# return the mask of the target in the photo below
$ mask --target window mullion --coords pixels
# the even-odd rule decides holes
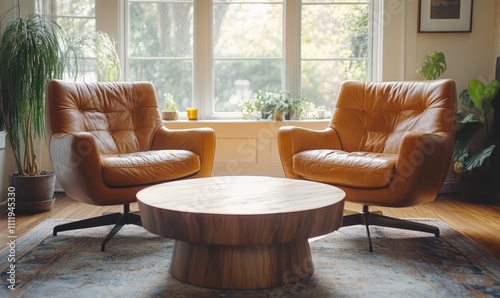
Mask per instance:
[[[284,63],[282,76],[284,84],[284,89],[289,91],[292,97],[299,96],[301,92],[301,47],[301,0],[285,0],[284,33]]]
[[[202,0],[194,0],[194,35],[193,80],[193,103],[199,110],[199,118],[209,118],[213,112],[213,106],[212,102],[213,94],[213,81],[212,60],[213,56],[212,43],[212,1]]]

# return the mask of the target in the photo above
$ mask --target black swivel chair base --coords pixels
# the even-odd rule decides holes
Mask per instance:
[[[110,225],[115,225],[107,236],[102,243],[101,247],[101,251],[105,251],[105,246],[111,239],[124,225],[128,224],[132,224],[142,226],[140,215],[135,213],[130,213],[130,204],[124,204],[124,209],[123,213],[113,213],[91,218],[60,225],[54,227],[53,231],[53,235],[57,237],[57,233],[61,231],[65,231],[88,228]]]
[[[370,212],[368,206],[364,204],[362,213],[345,215],[343,218],[343,227],[362,224],[366,226],[368,236],[369,246],[369,251],[372,252],[373,248],[371,239],[370,234],[369,226],[372,225],[387,227],[432,233],[438,238],[440,234],[439,228],[434,226],[401,219],[386,216]]]

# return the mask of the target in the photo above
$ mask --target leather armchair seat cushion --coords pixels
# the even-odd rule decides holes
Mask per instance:
[[[182,178],[195,173],[200,169],[201,165],[199,156],[191,151],[183,150],[152,150],[150,151],[136,152],[125,154],[102,154],[101,159],[103,170],[103,179],[106,185],[110,187],[129,187],[157,183]]]
[[[381,188],[386,186],[390,183],[394,173],[397,159],[397,154],[365,152],[348,152],[340,150],[322,149],[318,150],[308,150],[297,153],[293,157],[293,171],[304,178],[310,180],[332,184],[360,188]]]

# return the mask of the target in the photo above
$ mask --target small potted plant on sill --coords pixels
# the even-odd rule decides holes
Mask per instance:
[[[285,112],[287,108],[286,96],[285,92],[274,92],[268,91],[264,92],[260,90],[250,98],[243,101],[238,109],[242,112],[242,117],[245,119],[252,119],[275,120],[282,120]]]
[[[314,110],[314,105],[308,98],[301,96],[297,97],[289,98],[287,100],[287,110],[285,115],[285,119],[288,120],[298,120],[302,119],[303,115],[305,115],[310,112]]]
[[[302,115],[308,112],[311,108],[313,106],[307,98],[301,96],[296,98],[291,97],[288,91],[284,90],[278,92],[266,91],[264,92],[260,90],[251,98],[243,101],[240,106],[240,110],[244,119],[257,119],[281,121],[281,120],[300,119]]]
[[[167,121],[176,120],[178,119],[178,106],[176,102],[174,101],[173,97],[170,93],[166,93],[164,101],[163,110],[161,111],[162,119]]]

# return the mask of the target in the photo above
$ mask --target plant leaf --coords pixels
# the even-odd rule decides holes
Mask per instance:
[[[443,52],[438,52],[436,51],[429,55],[426,55],[422,63],[421,69],[417,70],[417,73],[421,73],[424,77],[424,78],[428,80],[432,80],[436,79],[440,76],[446,71],[447,67],[445,56]]]
[[[492,108],[492,102],[498,92],[500,88],[500,83],[496,80],[491,81],[485,86],[481,81],[477,80],[470,80],[468,87],[469,94],[472,100],[479,111],[483,114],[482,118],[486,118],[485,117]]]
[[[489,112],[491,110],[492,106],[492,102],[495,97],[497,94],[500,88],[500,82],[496,80],[491,80],[485,87],[483,91],[483,107],[485,110],[485,112]]]
[[[459,101],[461,106],[467,110],[477,109],[475,105],[471,99],[468,89],[464,89],[459,95]]]
[[[463,162],[463,171],[473,171],[481,167],[486,159],[490,156],[492,152],[495,147],[495,145],[490,145],[492,146],[488,147],[481,152],[477,154],[470,156],[465,160]]]
[[[483,100],[482,100],[485,87],[483,83],[481,81],[477,80],[471,80],[468,85],[468,89],[471,99],[476,107],[482,112],[483,110]]]

